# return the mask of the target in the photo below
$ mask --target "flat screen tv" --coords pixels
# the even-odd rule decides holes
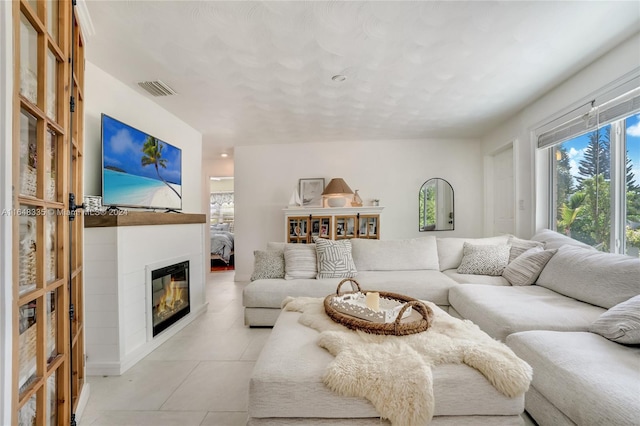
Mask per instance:
[[[153,209],[182,210],[181,171],[181,149],[134,128],[103,113],[101,119],[102,159],[102,189],[103,205],[117,207],[133,207]]]

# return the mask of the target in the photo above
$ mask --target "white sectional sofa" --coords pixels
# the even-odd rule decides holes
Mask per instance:
[[[550,230],[541,230],[531,240],[545,243],[545,249],[558,249],[541,271],[534,285],[513,286],[502,276],[463,274],[458,273],[465,242],[477,245],[506,245],[510,236],[476,239],[427,237],[410,240],[385,241],[369,240],[352,240],[352,256],[358,272],[356,279],[364,289],[391,291],[434,302],[455,316],[473,321],[492,337],[504,341],[523,359],[533,367],[533,382],[525,398],[525,408],[540,425],[606,424],[633,425],[640,416],[640,345],[622,345],[590,331],[601,315],[615,306],[640,294],[640,259],[599,252],[590,247]],[[245,321],[248,325],[271,326],[277,319],[281,302],[287,296],[323,297],[334,291],[341,278],[296,280],[272,279],[254,281],[244,288]],[[640,333],[638,328],[629,332]]]

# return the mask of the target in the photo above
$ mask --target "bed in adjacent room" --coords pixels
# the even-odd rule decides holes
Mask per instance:
[[[223,224],[211,225],[210,229],[211,245],[211,260],[221,260],[228,266],[232,260],[232,257],[234,253],[234,234],[228,230],[230,230],[230,223],[221,223]]]

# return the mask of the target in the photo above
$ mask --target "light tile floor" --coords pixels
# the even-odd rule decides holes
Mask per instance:
[[[91,393],[87,406],[79,422],[80,426],[197,426],[201,425],[230,426],[246,425],[247,415],[248,383],[254,363],[271,331],[269,328],[248,328],[244,326],[242,302],[242,291],[244,284],[233,282],[234,272],[210,273],[206,286],[206,298],[209,303],[207,311],[121,376],[90,376],[87,380],[90,385]]]
[[[233,282],[234,272],[217,272],[208,275],[206,287],[206,299],[210,303],[206,312],[121,376],[91,376],[87,379],[92,393],[79,424],[83,426],[245,426],[247,418],[248,382],[254,363],[270,333],[270,328],[248,328],[244,326],[242,302],[242,291],[244,284]],[[536,424],[525,414],[525,426],[532,426]]]

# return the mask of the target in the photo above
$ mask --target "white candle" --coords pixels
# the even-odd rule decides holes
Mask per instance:
[[[367,307],[375,311],[379,311],[379,293],[377,292],[367,292],[366,295],[366,303]]]

